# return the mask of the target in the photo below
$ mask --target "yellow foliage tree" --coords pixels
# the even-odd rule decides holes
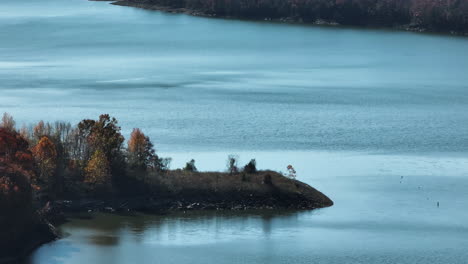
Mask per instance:
[[[44,182],[50,185],[54,183],[52,177],[53,177],[57,166],[57,153],[55,145],[49,138],[44,136],[39,141],[32,149],[33,156],[36,162],[39,172],[39,179]]]
[[[145,151],[147,143],[146,136],[140,129],[136,128],[132,131],[130,138],[128,142],[128,148],[129,152],[134,153],[136,154],[134,155],[142,156]]]
[[[104,152],[98,149],[94,152],[85,169],[85,183],[88,183],[94,191],[97,188],[103,188],[110,189],[112,184],[111,180],[110,165],[108,160]]]

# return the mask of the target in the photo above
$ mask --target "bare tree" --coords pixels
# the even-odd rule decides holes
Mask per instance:
[[[1,127],[11,132],[15,131],[15,127],[16,123],[12,116],[8,113],[5,112],[3,115],[0,125],[0,127]]]
[[[228,156],[227,163],[227,169],[229,173],[233,174],[239,172],[238,163],[239,156],[235,155],[232,154]]]

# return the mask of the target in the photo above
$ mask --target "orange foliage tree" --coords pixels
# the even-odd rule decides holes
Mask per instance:
[[[128,142],[128,155],[129,163],[132,168],[141,169],[145,170],[153,165],[158,159],[157,155],[155,154],[155,150],[153,149],[153,145],[148,137],[139,129],[135,128],[132,132],[130,138]]]
[[[32,148],[32,152],[38,168],[39,176],[39,180],[49,185],[49,186],[53,184],[54,180],[53,179],[57,165],[57,153],[55,145],[48,137],[44,136],[39,140],[37,145]]]

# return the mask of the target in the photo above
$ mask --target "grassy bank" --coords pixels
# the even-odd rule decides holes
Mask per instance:
[[[130,214],[140,212],[154,214],[163,214],[172,211],[207,210],[266,210],[270,211],[277,210],[308,210],[332,206],[334,202],[325,195],[307,184],[288,178],[281,174],[273,171],[261,171],[253,174],[245,173],[201,172],[189,172],[181,170],[173,170],[161,175],[141,175],[138,181],[140,185],[136,186],[137,192],[124,195],[120,194],[104,197],[93,197],[85,196],[68,200],[56,200],[51,207],[51,212],[48,217],[52,222],[59,223],[69,215],[74,215],[78,213],[81,217],[98,212]]]

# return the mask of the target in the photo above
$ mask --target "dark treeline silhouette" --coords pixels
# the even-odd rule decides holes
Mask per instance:
[[[338,23],[344,25],[394,27],[400,27],[408,29],[468,33],[468,0],[123,0],[115,4],[157,9],[185,9],[192,13],[213,16],[258,19],[289,20],[310,23]]]

